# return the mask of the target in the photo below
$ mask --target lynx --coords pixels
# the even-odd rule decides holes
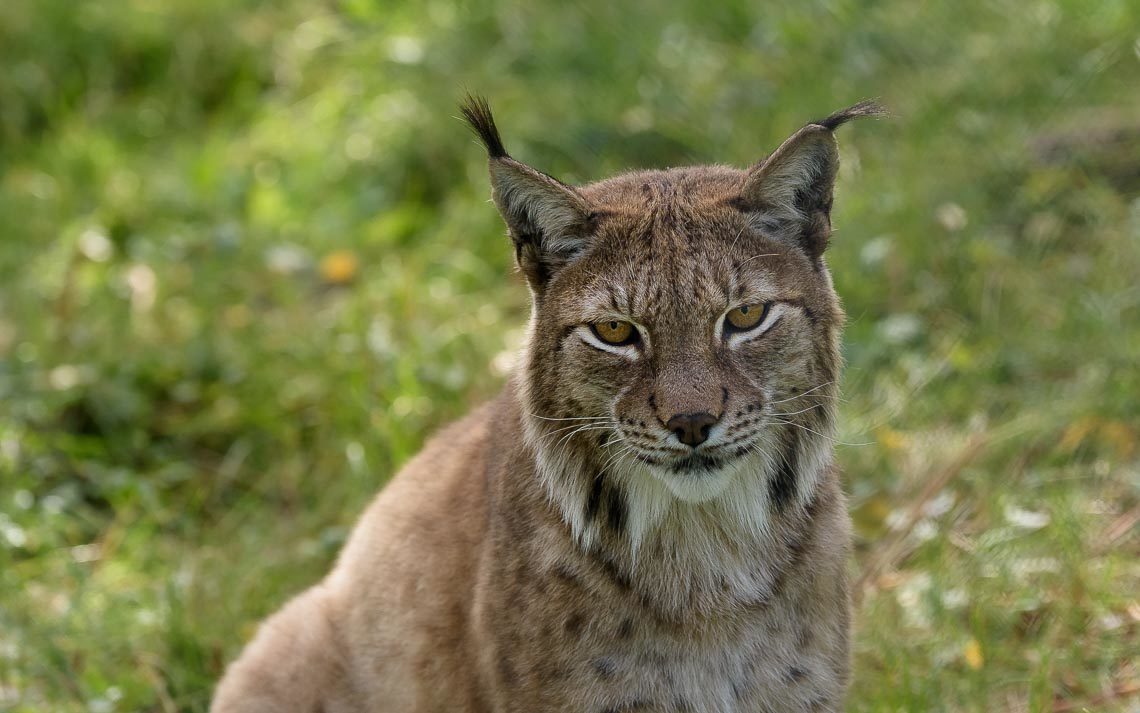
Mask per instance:
[[[213,713],[479,712],[840,711],[849,677],[849,520],[832,451],[844,316],[824,260],[838,159],[834,130],[849,120],[881,112],[867,101],[803,126],[766,158],[746,170],[709,166],[631,172],[584,186],[569,186],[510,157],[485,100],[469,97],[461,111],[488,151],[493,198],[508,227],[518,267],[531,290],[533,310],[519,366],[498,397],[442,432],[389,483],[365,512],[329,576],[269,618],[220,682]]]

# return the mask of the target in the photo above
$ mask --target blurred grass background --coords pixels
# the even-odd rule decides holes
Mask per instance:
[[[513,154],[569,181],[589,181],[628,167],[754,162],[804,122],[865,97],[881,97],[895,118],[846,127],[831,267],[850,316],[843,416],[843,462],[857,526],[861,583],[851,711],[1137,711],[1140,698],[1140,369],[1140,6],[1128,0],[964,0],[954,3],[852,0],[603,3],[331,0],[18,0],[0,4],[0,708],[5,711],[205,711],[213,683],[260,618],[325,572],[362,506],[432,430],[498,390],[519,340],[528,302],[489,196],[482,153],[453,115],[465,89],[490,96]]]

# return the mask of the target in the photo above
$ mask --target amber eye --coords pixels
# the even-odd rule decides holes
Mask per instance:
[[[638,340],[639,334],[630,322],[616,320],[610,320],[591,324],[591,330],[603,341],[612,345],[621,345],[632,344]]]
[[[762,322],[769,309],[768,303],[758,305],[743,305],[728,312],[726,316],[726,331],[745,331],[753,328]]]

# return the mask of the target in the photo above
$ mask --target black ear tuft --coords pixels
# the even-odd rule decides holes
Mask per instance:
[[[536,293],[541,292],[554,272],[570,262],[587,248],[592,237],[589,221],[591,207],[577,190],[510,157],[506,152],[487,101],[479,96],[467,94],[460,107],[462,117],[483,143],[489,156],[488,166],[490,175],[493,199],[506,223],[515,246],[517,261]]]
[[[484,145],[491,159],[508,157],[494,120],[489,104],[483,97],[467,94],[460,108],[463,118],[478,136]]]
[[[861,117],[886,117],[888,113],[884,107],[874,100],[864,100],[852,106],[834,113],[825,118],[811,123],[822,127],[830,131],[834,130],[850,120]]]
[[[830,217],[834,182],[837,176],[839,157],[834,130],[850,120],[861,117],[882,116],[887,112],[875,101],[863,101],[803,127],[788,139],[770,156],[748,170],[740,194],[740,207],[750,215],[755,228],[776,238],[792,241],[802,247],[810,258],[817,261],[826,248],[831,231]]]

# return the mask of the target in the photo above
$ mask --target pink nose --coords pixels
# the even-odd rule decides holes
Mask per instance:
[[[695,448],[708,439],[710,429],[719,419],[706,411],[698,413],[678,414],[670,418],[666,424],[667,428],[673,432],[681,443]]]

